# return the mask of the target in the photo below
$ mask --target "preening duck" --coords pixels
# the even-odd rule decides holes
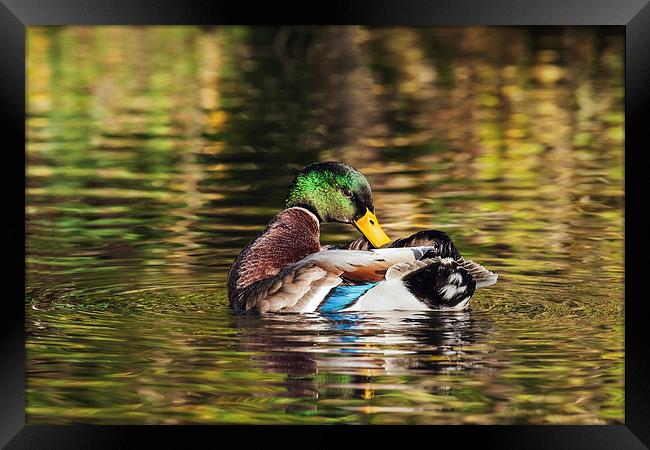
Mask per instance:
[[[348,165],[337,162],[320,162],[306,167],[297,176],[290,189],[285,209],[275,216],[264,231],[244,248],[231,267],[228,280],[228,295],[232,309],[259,312],[329,312],[388,310],[462,310],[468,307],[475,289],[495,284],[498,276],[478,264],[463,258],[456,249],[451,238],[444,232],[433,230],[421,231],[409,237],[396,240],[390,246],[379,248],[391,242],[377,220],[370,186],[365,176]],[[345,245],[320,247],[320,225],[325,222],[338,222],[354,225],[365,236]]]

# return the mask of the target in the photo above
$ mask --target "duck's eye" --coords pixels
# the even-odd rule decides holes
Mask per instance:
[[[352,197],[352,193],[350,189],[346,188],[344,188],[343,187],[342,192],[346,197],[350,198]]]

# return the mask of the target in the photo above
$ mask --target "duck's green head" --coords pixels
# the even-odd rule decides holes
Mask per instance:
[[[374,207],[371,189],[365,176],[348,165],[337,162],[319,162],[306,167],[300,172],[293,183],[286,203],[288,207],[302,207],[314,213],[321,222],[339,222],[352,224],[364,234],[374,247],[379,247],[391,241],[383,231],[374,213]]]

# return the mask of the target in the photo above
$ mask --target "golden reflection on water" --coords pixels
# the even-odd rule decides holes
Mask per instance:
[[[623,34],[613,28],[411,28],[309,27],[262,28],[226,27],[41,27],[28,30],[27,206],[28,416],[30,423],[85,421],[97,423],[324,423],[621,423],[623,419]],[[459,315],[245,318],[226,311],[223,284],[232,259],[281,207],[294,172],[310,162],[327,159],[345,160],[367,174],[373,187],[378,216],[392,238],[432,227],[450,232],[462,253],[501,274],[497,286],[477,293],[470,311]],[[357,237],[350,227],[325,225],[324,244]]]

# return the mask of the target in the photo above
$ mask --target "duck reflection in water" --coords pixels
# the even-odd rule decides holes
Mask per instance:
[[[307,401],[288,405],[284,408],[287,413],[320,409],[317,401],[329,398],[371,399],[374,394],[374,386],[385,386],[385,378],[427,373],[433,376],[458,371],[484,371],[488,374],[493,371],[494,363],[493,351],[487,344],[495,326],[485,313],[466,311],[429,311],[425,312],[391,311],[392,312],[315,314],[303,315],[297,322],[294,315],[278,315],[256,316],[233,313],[234,325],[241,331],[242,351],[255,353],[251,358],[253,365],[271,373],[286,374],[282,385],[287,391],[276,394],[282,397],[301,398]]]

